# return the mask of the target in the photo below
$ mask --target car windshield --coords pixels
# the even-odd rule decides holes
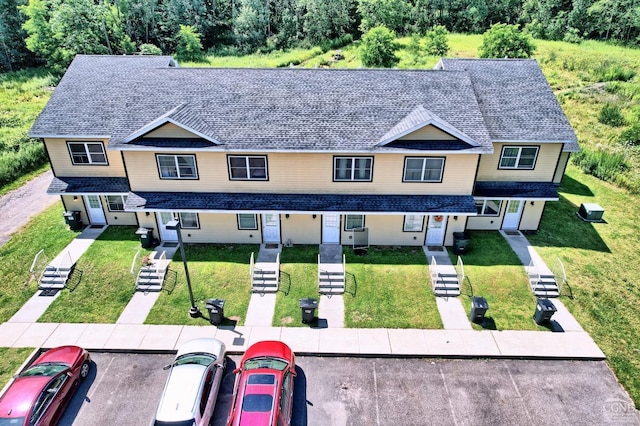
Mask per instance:
[[[176,366],[188,364],[197,364],[205,366],[208,366],[216,360],[216,356],[206,353],[187,353],[189,354],[184,354],[177,358],[173,365]]]
[[[259,357],[247,360],[244,364],[244,370],[249,370],[261,368],[267,368],[276,370],[280,371],[284,371],[288,364],[286,361],[278,358],[268,357]]]
[[[23,425],[26,418],[22,417],[17,417],[15,418],[0,418],[0,426],[19,425]]]
[[[69,368],[69,364],[59,363],[41,363],[33,366],[29,368],[20,375],[20,377],[37,376],[53,376]],[[1,426],[4,423],[0,423]],[[10,422],[6,424],[11,424]]]

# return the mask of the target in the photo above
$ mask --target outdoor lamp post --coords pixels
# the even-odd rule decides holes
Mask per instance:
[[[186,257],[181,235],[180,224],[179,220],[172,220],[165,225],[168,230],[175,230],[177,234],[180,249],[184,267],[187,284],[190,298],[191,307],[188,314],[193,318],[201,317],[201,313],[199,309],[195,304],[190,278],[188,270]]]

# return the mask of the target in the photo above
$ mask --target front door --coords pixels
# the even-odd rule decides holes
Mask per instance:
[[[85,198],[89,220],[91,224],[98,224],[102,225],[106,224],[105,214],[100,199],[99,195],[86,195]]]
[[[170,230],[166,228],[166,224],[173,220],[174,220],[174,212],[160,212],[160,222],[159,231],[161,240],[167,242],[178,242],[177,230]]]
[[[340,215],[336,213],[327,213],[322,215],[322,244],[339,244],[340,240]]]
[[[502,229],[517,229],[519,224],[524,204],[524,200],[510,200],[507,205],[504,218],[503,223]]]
[[[446,227],[447,216],[441,215],[429,215],[428,225],[426,239],[426,245],[432,245],[439,246],[443,245]]]
[[[280,243],[280,219],[279,214],[262,214],[262,225],[263,243]]]

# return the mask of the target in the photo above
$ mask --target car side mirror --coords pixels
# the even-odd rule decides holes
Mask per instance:
[[[294,370],[290,370],[290,372],[291,376],[295,378],[297,375],[296,371]]]
[[[165,371],[170,369],[172,368],[172,364],[167,364],[169,365],[165,365],[163,368],[164,371],[165,369]]]
[[[233,370],[233,374],[238,374],[240,371],[240,367],[237,368]]]

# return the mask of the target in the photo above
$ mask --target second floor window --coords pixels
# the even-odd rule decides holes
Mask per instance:
[[[536,159],[538,152],[538,147],[519,147],[505,146],[502,150],[499,167],[501,169],[534,169]]]
[[[198,179],[195,157],[194,155],[157,155],[157,159],[158,167],[161,179]]]
[[[108,205],[109,211],[124,211],[125,204],[127,199],[127,196],[119,195],[107,195],[106,198]]]
[[[107,165],[107,158],[104,149],[104,145],[100,142],[68,142],[68,148],[71,155],[72,163],[75,165]]]
[[[405,167],[403,181],[408,182],[441,182],[443,173],[444,163],[444,158],[422,157],[424,158],[414,157],[405,157]]]
[[[372,181],[372,165],[373,159],[370,157],[334,157],[334,181]]]
[[[228,156],[228,162],[230,179],[235,180],[267,180],[268,177],[267,172],[267,160],[265,156]]]

